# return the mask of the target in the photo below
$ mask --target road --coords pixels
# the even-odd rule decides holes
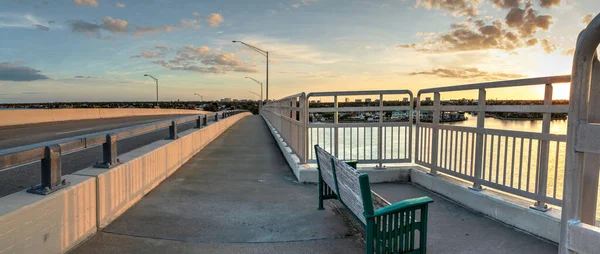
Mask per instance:
[[[15,147],[32,144],[75,136],[93,133],[135,125],[187,116],[190,115],[160,115],[156,116],[142,116],[118,118],[88,120],[70,121],[46,123],[26,125],[0,127],[0,150]]]
[[[157,121],[171,119],[190,115],[164,115],[160,116],[147,116],[120,118],[76,121],[59,122],[29,125],[5,127],[0,127],[0,150],[25,145],[98,132]],[[18,167],[6,169],[0,169],[0,197],[14,193],[41,182],[41,170],[40,161]],[[102,146],[91,148],[62,156],[62,174],[66,175],[90,166],[102,159]],[[122,154],[170,136],[167,128],[159,131],[145,134],[118,141],[117,146],[118,154]],[[195,121],[178,126],[179,132],[195,127]]]

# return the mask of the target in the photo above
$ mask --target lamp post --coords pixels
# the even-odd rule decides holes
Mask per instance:
[[[260,82],[257,80],[251,77],[245,77],[246,79],[250,79],[252,80],[260,86],[261,90],[260,94],[259,111],[261,110],[263,102],[263,86],[262,82]]]
[[[238,43],[238,42],[248,47],[258,53],[266,57],[266,89],[265,87],[266,93],[266,99],[268,103],[269,97],[269,52],[258,48],[256,47],[241,41],[235,41],[234,39],[233,43]]]
[[[158,79],[150,75],[146,74],[143,75],[151,78],[156,82],[156,108],[159,108],[159,104],[158,93],[159,92],[158,87]]]
[[[200,97],[201,101],[204,101],[203,96],[197,93],[194,93],[194,95],[196,95]]]

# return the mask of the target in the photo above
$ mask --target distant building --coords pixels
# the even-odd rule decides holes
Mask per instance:
[[[233,99],[233,102],[238,102],[238,99]]]
[[[345,102],[350,102],[350,98],[345,98]]]
[[[362,99],[355,99],[355,102],[362,102]]]
[[[429,101],[427,102],[431,101],[431,97],[426,97],[425,101]]]
[[[233,100],[230,98],[224,98],[219,101],[223,102],[230,102]]]
[[[402,102],[409,102],[409,99],[405,97],[406,98],[403,98]]]
[[[365,101],[366,102],[368,103],[372,101],[371,98],[366,98]]]

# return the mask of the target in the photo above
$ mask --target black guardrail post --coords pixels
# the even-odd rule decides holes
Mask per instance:
[[[218,122],[218,113],[215,113],[215,122]]]
[[[198,116],[196,122],[196,128],[200,129],[202,125],[202,117],[200,116]]]
[[[177,122],[176,121],[172,121],[172,123],[170,127],[169,126],[170,138],[174,140],[178,138],[177,126]]]
[[[203,126],[207,126],[207,117],[208,119],[207,115],[204,115],[203,122]]]
[[[61,147],[57,144],[49,146],[45,147],[44,157],[41,161],[42,169],[41,175],[42,177],[41,184],[32,187],[27,190],[27,192],[36,194],[47,195],[69,185],[69,183],[65,180],[61,181],[62,177],[61,152]]]
[[[103,145],[103,161],[95,164],[94,167],[101,168],[111,168],[119,163],[117,149],[117,137],[116,133],[106,134],[106,141]]]

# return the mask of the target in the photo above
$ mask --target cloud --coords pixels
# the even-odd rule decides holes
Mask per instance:
[[[7,62],[2,62],[4,63],[0,63],[0,81],[26,81],[45,80],[50,78],[42,74],[40,70],[37,70],[27,66],[19,65]]]
[[[300,7],[309,5],[313,3],[316,3],[320,0],[302,0],[299,2],[295,3],[291,5],[291,7],[296,8],[300,8]]]
[[[0,28],[8,27],[11,28],[37,29],[41,31],[48,31],[52,27],[56,27],[52,21],[46,21],[30,14],[22,14],[4,13],[0,13]]]
[[[195,21],[184,20],[180,20],[180,27],[185,28],[193,29],[196,30],[201,28],[201,26],[194,20]]]
[[[126,5],[122,3],[118,3],[117,2],[116,7],[121,8],[125,8],[126,6]]]
[[[213,13],[208,16],[206,20],[212,28],[213,27],[218,27],[224,20],[221,15],[217,13]]]
[[[45,31],[49,31],[50,29],[49,27],[38,24],[34,25],[34,28],[35,26],[38,30]]]
[[[75,79],[90,79],[93,77],[89,76],[74,76]]]
[[[179,49],[173,59],[169,60],[161,60],[153,61],[152,63],[174,70],[179,70],[195,72],[208,73],[223,74],[229,72],[257,72],[254,65],[249,64],[242,61],[233,53],[227,53],[213,52],[208,46],[199,46],[189,45]]]
[[[537,11],[533,9],[531,2],[527,2],[524,9],[518,8],[511,8],[506,15],[504,20],[497,19],[488,24],[482,20],[474,20],[470,18],[465,21],[451,24],[451,31],[434,34],[420,34],[423,38],[423,42],[408,44],[400,44],[396,48],[413,49],[423,52],[449,52],[479,50],[496,49],[510,51],[520,48],[533,46],[537,44],[537,39],[533,38],[536,33],[541,30],[548,30],[552,22],[552,17],[548,15],[539,15]],[[499,6],[513,5],[516,3],[504,1],[495,1]]]
[[[177,29],[176,27],[172,26],[163,26],[161,27],[136,27],[135,30],[134,34],[138,36],[140,36],[144,34],[152,34],[162,32],[171,32]]]
[[[481,0],[451,0],[453,1],[445,0],[417,0],[416,7],[422,6],[426,9],[436,9],[449,11],[453,15],[458,17],[461,16],[467,16],[471,17],[476,16],[479,14],[477,7],[481,4]]]
[[[168,46],[158,45],[154,47],[158,50],[156,51],[146,50],[142,50],[140,54],[138,55],[133,56],[130,58],[145,58],[149,59],[163,57],[165,56],[168,50]]]
[[[492,0],[493,6],[497,8],[504,9],[513,8],[517,8],[519,7],[522,0]]]
[[[582,18],[582,22],[586,25],[588,25],[593,20],[594,16],[595,15],[591,13],[586,15]]]
[[[81,20],[76,20],[70,22],[72,33],[77,33],[89,35],[98,34],[102,27],[100,25]]]
[[[553,7],[551,6],[556,6],[560,5],[561,0],[540,0],[540,6],[546,8]]]
[[[49,23],[47,24],[51,24],[49,25],[54,24],[56,23],[56,22],[52,20],[47,22]]]
[[[557,47],[556,45],[550,42],[546,39],[542,39],[541,41],[541,45],[545,52],[550,53],[556,51]]]
[[[547,30],[552,23],[552,17],[549,15],[540,15],[532,8],[530,7],[525,9],[516,8],[512,8],[506,16],[505,21],[507,26],[514,28],[518,30],[521,36],[525,37],[529,37],[533,35],[537,30]]]
[[[103,18],[104,24],[103,22],[102,27],[103,29],[113,33],[120,33],[128,31],[128,22],[124,20],[117,19],[113,19],[112,17],[107,16]]]
[[[98,7],[98,4],[96,0],[74,0],[73,2],[78,5],[81,5],[94,7]]]
[[[413,76],[418,75],[428,75],[437,76],[443,78],[469,79],[497,80],[504,79],[510,79],[521,78],[525,76],[518,74],[505,73],[495,72],[490,72],[482,71],[477,68],[456,69],[442,68],[437,68],[430,71],[413,72],[408,74]]]

